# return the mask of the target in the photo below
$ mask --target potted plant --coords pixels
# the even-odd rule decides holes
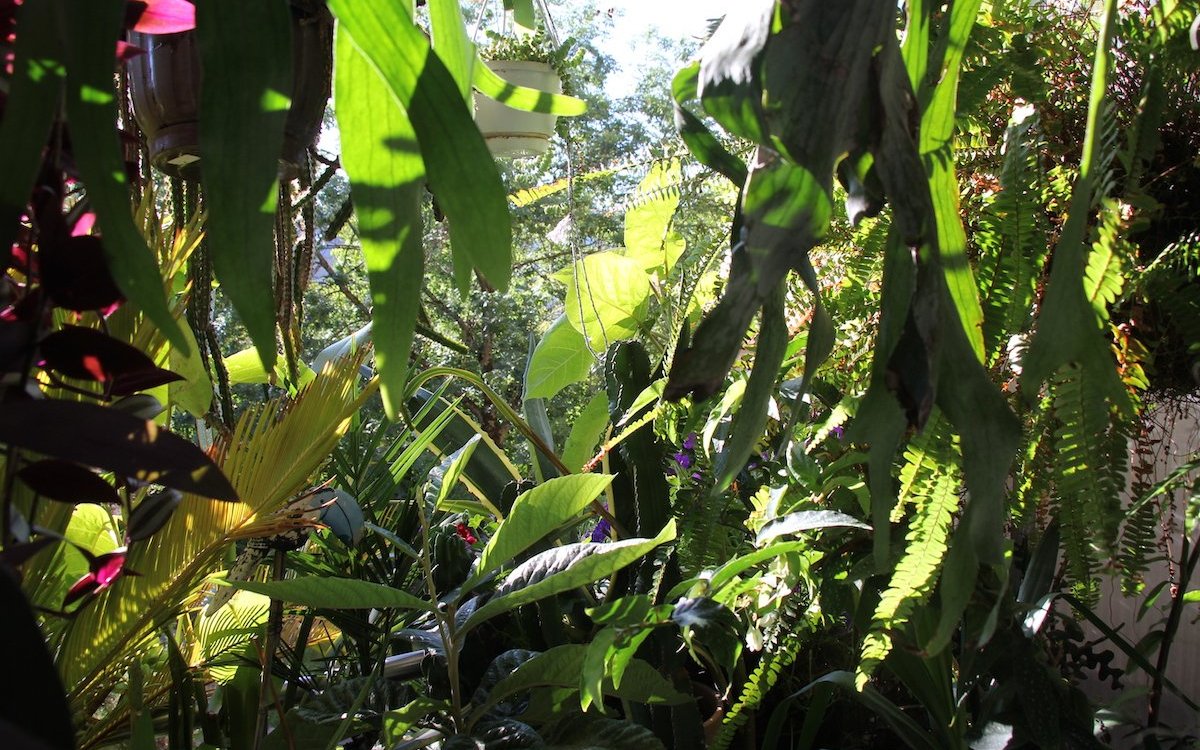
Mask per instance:
[[[180,33],[153,35],[130,32],[129,40],[131,44],[146,51],[128,62],[129,91],[135,117],[147,140],[151,164],[165,174],[198,180],[201,161],[199,142],[199,113],[201,68],[194,30]],[[293,19],[293,80],[292,103],[285,125],[284,147],[280,155],[282,176],[292,177],[303,162],[306,150],[317,138],[330,90],[332,62],[333,19],[323,2],[296,0],[291,3]]]
[[[490,69],[510,83],[556,94],[564,93],[568,63],[569,41],[560,45],[552,44],[542,31],[521,36],[502,36],[491,34],[492,42],[480,55]],[[496,156],[512,158],[536,156],[546,152],[557,121],[556,115],[518,110],[477,93],[475,97],[476,122],[487,142],[490,151]]]

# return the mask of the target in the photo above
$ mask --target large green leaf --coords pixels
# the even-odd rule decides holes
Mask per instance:
[[[75,162],[87,188],[90,204],[95,210],[104,239],[104,249],[114,279],[127,298],[138,306],[175,346],[186,352],[188,344],[166,301],[163,282],[155,256],[134,224],[129,199],[129,189],[117,128],[117,102],[113,80],[115,65],[114,50],[125,19],[126,0],[96,0],[85,4],[58,0],[57,9],[68,61],[66,107]]]
[[[428,4],[433,48],[453,78],[464,101],[469,101],[474,75],[473,67],[483,64],[477,61],[475,46],[468,37],[460,5],[458,0],[430,0]]]
[[[0,122],[0,173],[6,176],[0,183],[0,259],[4,258],[17,235],[20,217],[30,197],[46,141],[61,98],[65,69],[55,17],[55,5],[47,2],[21,4],[17,14],[18,32],[14,50],[13,72],[10,78],[3,118]]]
[[[320,576],[306,576],[292,579],[265,582],[243,581],[225,581],[224,584],[238,589],[250,591],[293,604],[317,608],[342,609],[398,608],[431,611],[432,607],[429,603],[401,590],[362,580]]]
[[[544,334],[534,350],[527,372],[525,387],[525,398],[550,398],[568,385],[585,379],[590,371],[595,359],[581,333],[563,315],[559,317]]]
[[[425,162],[429,184],[448,220],[452,252],[478,270],[487,281],[500,290],[507,288],[511,272],[511,228],[505,195],[496,166],[451,73],[433,52],[423,31],[415,24],[407,4],[388,0],[331,0],[329,6],[341,24],[376,68],[410,118]]]
[[[292,84],[292,15],[284,2],[259,2],[240,5],[236,13],[219,3],[198,3],[196,35],[204,81],[200,94],[200,144],[203,152],[202,179],[208,215],[206,229],[214,272],[241,318],[266,370],[271,370],[276,357],[273,283],[275,214],[278,200],[278,171]]]
[[[559,733],[552,738],[551,750],[666,750],[662,741],[648,728],[629,720],[623,720],[591,715],[584,715],[563,723]]]
[[[509,513],[487,544],[477,562],[476,575],[482,576],[504,565],[539,540],[574,518],[611,484],[612,476],[597,474],[581,474],[552,479],[518,496]]]
[[[537,687],[578,687],[587,650],[586,645],[568,644],[555,647],[533,657],[519,666],[508,676],[493,687],[480,713],[507,697]],[[629,665],[620,689],[614,688],[609,680],[604,685],[604,694],[640,703],[674,705],[690,701],[692,697],[678,692],[665,677],[647,662],[635,658]]]
[[[685,241],[671,226],[680,199],[681,167],[678,159],[665,162],[656,162],[640,183],[625,214],[624,232],[625,256],[639,262],[647,273],[658,271],[663,274],[668,273],[685,249]]]
[[[492,617],[522,605],[608,577],[645,555],[654,548],[675,538],[675,523],[672,519],[655,539],[635,538],[613,543],[583,543],[566,545],[536,555],[512,571],[496,590],[494,596],[469,616],[462,628],[463,633]]]
[[[425,170],[412,124],[377,72],[340,27],[336,37],[335,105],[342,143],[342,163],[350,180],[371,292],[376,362],[380,372],[381,393],[387,415],[394,418],[402,407],[408,360],[419,310],[424,261],[421,204],[424,188]]]
[[[593,456],[598,442],[610,419],[606,394],[600,392],[590,400],[573,422],[571,431],[565,443],[561,458],[570,471],[578,471]]]
[[[564,304],[566,318],[575,329],[583,335],[594,350],[605,350],[612,342],[632,337],[637,331],[644,312],[644,305],[651,292],[650,280],[641,262],[622,256],[613,250],[592,254],[574,264],[572,268],[557,275],[568,287]]]

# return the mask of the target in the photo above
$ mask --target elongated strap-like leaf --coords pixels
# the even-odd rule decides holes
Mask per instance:
[[[278,165],[291,88],[291,15],[287,3],[275,0],[240,5],[235,13],[220,3],[203,2],[197,8],[197,39],[204,78],[201,94],[200,144],[204,154],[202,178],[209,215],[207,229],[214,271],[242,319],[267,371],[272,369],[276,355],[275,334],[275,303],[273,294],[274,218],[278,196]]]
[[[475,53],[475,46],[468,37],[460,5],[458,0],[430,0],[429,9],[433,48],[455,81],[464,101],[469,101],[472,89],[473,69],[476,65],[481,65]]]
[[[511,227],[505,195],[496,166],[451,74],[433,51],[423,32],[416,25],[404,3],[387,0],[331,0],[330,8],[348,33],[371,62],[410,117],[425,163],[429,184],[449,222],[451,248],[456,258],[465,259],[493,286],[502,291],[507,288],[511,273]]]
[[[126,4],[124,0],[97,0],[93,2],[77,3],[59,0],[57,7],[68,64],[66,107],[74,156],[104,238],[103,244],[113,277],[123,293],[143,311],[175,346],[185,352],[189,351],[188,343],[167,304],[156,258],[134,225],[123,158],[116,128],[117,116],[116,92],[113,83],[116,43],[123,24]]]
[[[18,11],[18,32],[14,52],[14,66],[0,129],[0,173],[6,177],[0,181],[0,269],[7,265],[5,260],[17,234],[19,218],[30,196],[45,143],[60,101],[65,71],[63,55],[55,21],[54,4],[45,2],[23,4]]]
[[[588,109],[585,101],[572,96],[544,91],[514,84],[502,78],[477,57],[473,69],[474,87],[482,94],[515,109],[564,116],[575,116],[583,114]]]
[[[342,137],[342,163],[350,179],[371,292],[376,361],[380,372],[381,390],[386,413],[394,419],[402,407],[409,355],[418,314],[424,265],[421,204],[425,171],[413,125],[378,73],[340,26],[336,38],[335,108]]]
[[[672,91],[675,108],[675,122],[677,130],[690,151],[700,162],[723,175],[740,189],[745,183],[748,171],[744,163],[725,148],[694,113],[685,105],[698,97],[699,62],[694,62],[677,73],[672,82]]]
[[[744,466],[765,432],[768,416],[768,405],[775,390],[775,382],[787,348],[788,334],[784,302],[787,284],[781,280],[775,291],[767,296],[763,306],[754,363],[740,409],[734,419],[730,437],[715,463],[716,480],[712,492],[723,493]]]
[[[263,582],[228,580],[227,585],[261,594],[279,600],[298,605],[319,608],[340,609],[402,608],[432,611],[432,605],[404,591],[367,581],[321,576],[307,576],[293,579]]]

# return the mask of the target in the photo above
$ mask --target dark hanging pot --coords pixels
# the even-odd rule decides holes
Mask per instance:
[[[201,69],[194,31],[166,35],[148,35],[131,32],[129,42],[147,51],[128,62],[128,84],[135,117],[147,140],[151,164],[164,173],[190,180],[198,180],[202,161],[199,140],[199,109]],[[292,101],[285,127],[283,150],[280,155],[281,177],[294,178],[303,163],[306,149],[317,139],[330,90],[334,20],[322,2],[295,0],[292,4],[293,26],[293,76]]]

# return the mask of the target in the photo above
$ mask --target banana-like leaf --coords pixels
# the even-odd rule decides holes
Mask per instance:
[[[316,378],[294,401],[277,400],[244,413],[231,437],[214,448],[216,460],[244,502],[216,502],[189,495],[152,542],[133,546],[125,564],[141,575],[122,578],[86,606],[68,625],[58,651],[58,664],[76,707],[90,706],[109,692],[132,648],[195,598],[202,578],[216,567],[225,546],[260,515],[273,514],[300,491],[348,427],[355,411],[372,391],[357,389],[359,357],[348,357]]]
[[[261,2],[242,5],[234,12],[218,3],[197,4],[197,42],[205,84],[201,89],[200,145],[205,155],[202,176],[208,214],[208,232],[214,272],[244,322],[265,369],[272,369],[276,356],[274,295],[267,292],[273,289],[274,230],[278,191],[278,159],[282,148],[292,82],[291,13],[286,3]]]

